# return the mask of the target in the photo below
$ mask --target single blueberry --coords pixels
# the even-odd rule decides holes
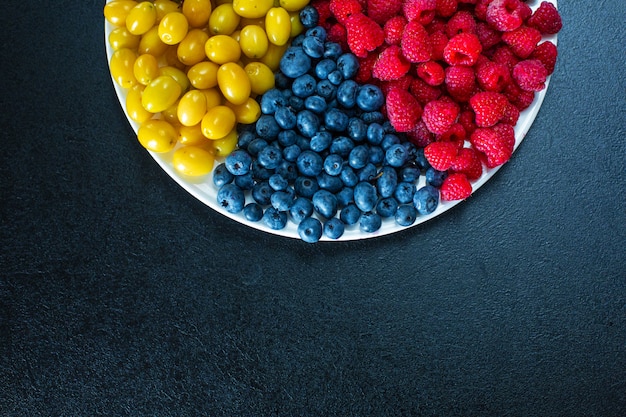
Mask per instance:
[[[382,125],[376,122],[369,123],[367,130],[367,138],[368,142],[372,144],[377,145],[381,144],[385,133]]]
[[[260,151],[267,146],[268,146],[268,142],[264,139],[257,137],[251,141],[246,149],[251,156],[257,156]]]
[[[361,231],[367,233],[371,233],[375,232],[379,230],[382,224],[382,220],[380,216],[376,213],[371,212],[367,212],[362,214],[359,220],[359,227]]]
[[[350,187],[343,187],[340,191],[336,193],[336,196],[338,201],[338,205],[341,209],[349,204],[354,202],[354,189]]]
[[[430,165],[426,158],[424,154],[424,149],[422,148],[417,148],[415,154],[415,162],[418,168],[419,168],[423,170],[429,169]]]
[[[292,162],[296,161],[301,152],[301,150],[299,146],[295,144],[283,148],[283,158],[288,161]]]
[[[359,63],[357,57],[353,54],[348,52],[341,55],[337,60],[337,67],[345,80],[351,79],[357,74],[359,67]]]
[[[340,177],[327,174],[324,170],[316,178],[320,189],[325,189],[333,193],[337,193],[342,189],[344,185]]]
[[[289,213],[294,223],[298,224],[313,214],[314,210],[313,204],[309,198],[303,197],[297,197],[294,202],[289,209]]]
[[[263,206],[269,205],[271,202],[271,196],[274,191],[270,186],[268,181],[260,181],[255,184],[252,189],[251,195],[255,202]]]
[[[290,193],[286,191],[276,191],[271,195],[270,200],[272,207],[279,211],[288,211],[294,202],[294,196]]]
[[[336,62],[334,60],[326,58],[321,60],[316,64],[315,69],[315,73],[318,79],[321,80],[327,79],[329,73],[333,71],[337,68]]]
[[[281,59],[279,65],[280,70],[287,76],[291,78],[296,78],[308,72],[311,67],[311,59],[300,46],[293,46],[294,44],[292,41],[292,45],[286,50]]]
[[[319,39],[323,42],[325,41],[327,37],[327,33],[324,27],[318,25],[312,28],[307,29],[305,33],[305,38],[308,37],[314,37]]]
[[[401,141],[399,137],[395,134],[390,133],[386,133],[383,138],[382,142],[380,144],[382,148],[386,151],[394,145],[400,145]],[[406,152],[406,149],[404,149],[404,152]]]
[[[318,242],[322,235],[323,231],[321,222],[317,218],[313,217],[309,217],[300,222],[297,228],[297,232],[302,240],[307,243],[314,243]]]
[[[377,167],[373,164],[372,163],[368,163],[364,167],[357,171],[357,176],[358,174],[359,181],[371,181],[375,179],[378,173],[377,171]]]
[[[272,140],[276,138],[281,129],[273,115],[261,115],[256,124],[256,132],[259,137],[267,140],[271,139]]]
[[[348,123],[349,119],[348,115],[344,112],[334,107],[325,113],[325,124],[327,129],[334,132],[342,132],[346,130]]]
[[[216,166],[213,172],[213,183],[219,188],[228,183],[233,181],[234,176],[226,167],[225,163],[222,162]]]
[[[324,166],[324,171],[328,174],[333,176],[337,176],[341,173],[343,165],[343,159],[340,155],[334,154],[330,154],[325,158],[323,168]]]
[[[420,175],[421,174],[420,169],[415,166],[405,166],[400,170],[399,177],[401,181],[408,182],[415,182],[419,179]]]
[[[394,196],[399,203],[402,204],[410,203],[413,199],[416,192],[416,187],[414,183],[403,182],[399,182],[394,193]]]
[[[279,165],[282,160],[282,151],[278,146],[270,145],[262,149],[259,153],[257,157],[258,162],[264,167],[268,169],[275,169]]]
[[[364,167],[369,161],[369,148],[364,145],[358,145],[353,148],[350,152],[348,157],[348,161],[349,165],[355,169],[360,169]]]
[[[427,185],[417,190],[414,196],[413,200],[413,204],[417,210],[419,214],[424,215],[430,214],[435,211],[438,205],[439,201],[439,193],[438,189],[429,185]]]
[[[231,174],[236,175],[242,175],[246,174],[250,171],[252,163],[252,158],[250,154],[245,150],[241,149],[237,149],[232,152],[226,157],[224,162],[227,169]]]
[[[313,136],[310,141],[310,150],[317,152],[321,152],[328,149],[333,139],[331,133],[327,131],[320,131]]]
[[[336,42],[329,41],[324,44],[326,45],[325,46],[324,57],[330,59],[335,60],[339,58],[343,52],[343,50],[340,44]]]
[[[352,225],[358,222],[361,215],[361,212],[355,204],[351,203],[341,209],[340,216],[339,216],[342,222],[347,225]]]
[[[373,145],[369,147],[369,162],[375,165],[379,165],[384,161],[385,157],[385,152],[381,147],[376,145]]]
[[[306,176],[313,177],[317,176],[323,169],[323,160],[321,156],[317,153],[313,151],[309,150],[304,150],[298,157],[296,161],[297,168],[301,174]]]
[[[305,74],[296,78],[292,85],[292,90],[294,95],[301,98],[305,98],[312,95],[316,91],[317,83],[315,79],[311,74]]]
[[[263,213],[263,209],[260,205],[255,202],[252,202],[244,206],[243,211],[244,217],[249,221],[253,222],[257,222],[262,219]]]
[[[278,134],[277,139],[278,142],[281,146],[286,147],[295,144],[297,140],[297,133],[293,130],[283,130]]]
[[[339,239],[343,235],[345,230],[345,226],[343,222],[339,219],[334,217],[325,222],[323,229],[323,234],[327,237],[331,239]]]
[[[398,202],[392,197],[386,197],[388,198],[383,198],[379,200],[376,206],[376,212],[383,218],[387,218],[395,216],[398,206]]]
[[[293,38],[293,39],[291,42],[291,46],[296,47],[301,46],[303,41],[305,38],[305,33],[302,33]]]
[[[233,214],[238,213],[242,211],[245,203],[245,198],[244,191],[236,185],[232,183],[228,183],[230,184],[226,184],[219,189],[217,195],[217,201],[218,205],[226,211]]]
[[[397,171],[393,167],[387,166],[382,166],[379,176],[377,180],[376,185],[379,195],[384,198],[390,197],[393,195],[396,188],[398,184],[398,178]]]
[[[278,107],[274,115],[275,120],[279,127],[286,130],[292,129],[296,127],[296,114],[291,106],[286,106],[282,107]],[[277,133],[280,134],[281,132]]]
[[[348,124],[347,131],[349,137],[355,141],[358,142],[364,141],[367,135],[368,125],[361,119],[357,117],[351,117]]]
[[[331,144],[330,149],[330,153],[337,154],[343,157],[343,158],[347,158],[350,152],[355,146],[354,142],[349,138],[345,136],[339,136],[334,138]]]
[[[265,225],[270,228],[274,230],[279,230],[284,229],[287,223],[287,216],[286,212],[277,210],[273,207],[268,207],[265,211],[262,219]]]
[[[385,155],[385,160],[390,166],[395,167],[400,167],[404,165],[407,160],[408,156],[408,152],[406,148],[401,144],[395,144],[387,148]]]
[[[335,70],[330,72],[328,75],[327,79],[332,85],[337,86],[341,84],[344,80],[342,73],[337,69]]]
[[[372,111],[370,112],[362,112],[361,117],[365,123],[382,123],[386,120],[384,116],[381,112],[377,111]]]
[[[288,106],[290,107],[296,112],[300,111],[300,110],[304,109],[304,99],[295,95],[292,95],[288,100]]]
[[[268,180],[268,182],[271,188],[275,191],[281,191],[287,188],[289,184],[289,183],[282,175],[278,174],[273,174]]]
[[[299,18],[302,25],[306,28],[312,28],[317,26],[319,18],[319,13],[317,9],[310,5],[306,5],[299,13]]]
[[[298,170],[294,161],[289,161],[284,159],[275,170],[275,173],[282,176],[284,178],[290,183],[291,183],[297,178],[298,174]]]
[[[320,38],[312,36],[308,36],[303,40],[302,47],[303,51],[310,57],[314,59],[318,59],[323,57],[324,51],[324,42]]]
[[[398,225],[403,226],[409,226],[415,223],[418,213],[416,209],[413,205],[407,204],[399,205],[395,214],[395,220]]]
[[[279,89],[273,88],[264,93],[261,98],[260,103],[260,107],[263,114],[273,114],[277,108],[287,105],[287,100]]]
[[[258,181],[261,180],[267,180],[273,174],[272,170],[270,170],[266,168],[259,163],[258,159],[254,159],[252,163],[251,171],[254,179]]]
[[[368,182],[360,182],[355,186],[354,191],[354,200],[357,207],[363,212],[368,212],[374,209],[378,200],[378,196],[376,188]]]
[[[238,134],[238,140],[237,145],[239,148],[246,149],[250,142],[256,138],[256,136],[255,132],[251,131],[243,131]],[[250,126],[252,125],[248,125],[246,126]]]
[[[327,108],[327,104],[325,99],[318,95],[311,95],[304,100],[304,108],[309,110],[317,114],[323,113]]]
[[[314,135],[319,131],[321,122],[317,115],[309,110],[305,110],[300,111],[297,115],[297,127],[299,132],[305,137],[310,138]]]
[[[353,80],[345,80],[338,85],[337,89],[336,98],[339,104],[346,108],[353,108],[356,104],[356,98],[359,88],[359,86],[357,82]]]
[[[338,204],[336,196],[331,192],[327,190],[321,189],[316,191],[312,198],[312,201],[316,212],[322,216],[326,218],[332,218],[337,212],[338,208]]]
[[[331,83],[328,79],[323,79],[318,82],[316,87],[316,91],[318,95],[324,98],[327,102],[333,99],[336,93],[337,87]]]
[[[385,98],[383,93],[381,89],[375,85],[369,84],[365,84],[360,87],[357,97],[356,101],[359,108],[364,111],[375,111],[379,110],[384,103]]]
[[[256,182],[251,172],[248,173],[243,175],[239,175],[234,177],[234,182],[240,189],[245,190],[251,190],[255,184]]]
[[[441,187],[441,186],[448,175],[447,171],[441,171],[437,170],[430,166],[425,173],[425,178],[427,184],[437,188]]]
[[[358,176],[352,168],[348,165],[344,165],[341,169],[341,171],[340,176],[345,186],[349,187],[353,187],[359,182],[359,178]]]

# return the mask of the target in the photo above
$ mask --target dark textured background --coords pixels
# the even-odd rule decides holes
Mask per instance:
[[[226,416],[574,416],[618,417],[626,415],[625,103],[624,58],[626,9],[624,1],[560,1],[565,26],[559,37],[560,58],[540,115],[514,158],[470,200],[428,223],[391,236],[358,242],[311,245],[262,233],[238,224],[202,205],[174,183],[138,145],[115,97],[105,58],[101,1],[39,3],[32,1],[10,3],[0,17],[2,70],[0,172],[1,213],[0,246],[0,416],[191,415]]]

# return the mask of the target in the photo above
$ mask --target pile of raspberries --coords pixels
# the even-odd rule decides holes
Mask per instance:
[[[543,36],[556,34],[562,27],[561,16],[552,2],[544,1],[534,11],[522,0],[313,0],[311,4],[319,11],[319,24],[327,30],[329,40],[337,42],[359,58],[360,67],[355,81],[379,85],[387,98],[383,110],[397,132],[404,132],[410,141],[423,148],[427,160],[436,170],[448,172],[448,177],[441,191],[450,199],[464,199],[472,193],[471,182],[483,174],[483,165],[490,169],[506,163],[513,153],[515,142],[514,128],[522,111],[532,104],[536,92],[545,88],[546,79],[554,70],[557,57],[557,46]]]

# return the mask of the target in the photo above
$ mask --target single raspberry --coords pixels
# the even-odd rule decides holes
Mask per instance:
[[[556,34],[562,29],[562,19],[556,7],[550,2],[544,0],[531,16],[526,21],[527,25],[538,30],[543,34]]]
[[[479,153],[473,147],[465,147],[460,149],[450,168],[454,172],[459,172],[465,174],[470,181],[479,179],[483,172],[483,168]]]
[[[357,0],[330,0],[329,7],[330,10],[337,21],[343,24],[345,24],[349,17],[355,14],[359,14],[363,12],[363,8]]]
[[[386,107],[387,115],[392,125],[397,132],[407,132],[414,129],[422,114],[422,108],[413,95],[408,91],[398,88],[394,88],[387,94],[386,101]]]
[[[483,50],[487,50],[498,45],[501,41],[501,32],[494,29],[485,22],[478,22],[476,26],[475,32],[483,46]]]
[[[504,94],[493,92],[479,92],[470,98],[469,103],[471,108],[475,114],[475,122],[478,127],[489,127],[494,125],[500,121],[504,115],[508,101]]]
[[[378,58],[378,56],[374,51],[363,58],[357,58],[359,63],[359,68],[355,77],[355,81],[361,84],[369,82],[372,78],[372,73],[373,67]]]
[[[540,91],[545,88],[545,82],[548,76],[548,72],[541,62],[535,58],[521,61],[514,67],[512,72],[513,78],[522,90],[535,92]]]
[[[416,66],[417,75],[422,79],[428,84],[434,86],[440,85],[444,82],[445,78],[445,72],[443,67],[437,62],[433,60],[418,64]]]
[[[428,33],[422,24],[417,21],[409,21],[406,26],[401,40],[401,44],[402,51],[407,60],[414,63],[425,62],[431,59],[432,49],[430,42],[430,38]]]
[[[407,23],[406,19],[402,15],[397,15],[388,20],[384,25],[383,29],[385,34],[385,42],[390,45],[399,45],[401,41],[404,30]]]
[[[421,148],[425,148],[429,144],[435,142],[435,135],[427,129],[426,125],[424,124],[423,120],[419,120],[415,127],[410,131],[406,133],[408,139],[412,143]]]
[[[476,28],[477,24],[473,16],[469,11],[463,10],[458,11],[448,20],[446,28],[446,35],[450,38],[461,33],[476,33]]]
[[[420,78],[413,78],[410,88],[410,91],[418,101],[420,104],[424,105],[429,102],[438,98],[442,95],[442,91],[440,87],[430,85]]]
[[[514,145],[514,140],[512,146],[508,134],[504,134],[496,128],[490,127],[479,127],[474,131],[470,137],[470,142],[475,149],[483,153],[486,157],[486,164],[489,169],[503,164],[509,160],[512,154]]]
[[[462,108],[459,116],[458,121],[463,127],[466,133],[466,136],[470,136],[476,129],[477,127],[475,123],[475,114],[471,109],[467,108]]]
[[[384,33],[382,28],[370,18],[361,13],[357,13],[349,16],[346,20],[345,26],[347,33],[347,41],[351,51],[355,56],[363,58],[367,56],[368,52],[373,51],[384,43]]]
[[[503,116],[500,122],[508,124],[513,126],[517,124],[520,116],[520,110],[512,103],[507,100],[507,105]]]
[[[512,72],[513,67],[518,63],[520,59],[515,55],[510,47],[506,45],[499,45],[495,50],[491,57],[492,61],[503,64]]]
[[[494,0],[489,5],[486,12],[486,21],[495,29],[504,32],[511,31],[520,27],[523,23],[532,13],[532,11],[528,5],[519,0]]]
[[[492,127],[492,128],[500,137],[506,148],[513,150],[516,143],[514,126],[507,123],[500,122]]]
[[[442,201],[450,201],[463,200],[469,197],[473,191],[472,186],[467,177],[464,173],[455,172],[447,176],[444,180],[440,188],[440,197]]]
[[[395,16],[399,14],[402,9],[402,0],[367,0],[367,15],[379,24],[383,25],[390,19]]]
[[[451,142],[457,145],[458,149],[462,149],[467,135],[465,130],[460,123],[457,122],[452,124],[448,130],[444,133],[436,136],[436,141],[444,141]]]
[[[444,50],[444,59],[447,64],[452,65],[460,65],[471,66],[475,64],[482,51],[482,46],[477,36],[471,33],[460,33],[449,40],[449,41]]]
[[[474,70],[470,67],[459,65],[453,65],[455,66],[450,66],[445,69],[445,85],[449,95],[459,102],[467,102],[475,92],[477,87]]]
[[[529,58],[533,59],[537,59],[542,62],[549,75],[553,73],[555,67],[558,54],[557,48],[555,44],[550,41],[546,41],[539,44],[532,53]]]
[[[431,55],[431,59],[435,61],[443,61],[444,51],[445,47],[450,39],[447,36],[444,31],[437,31],[432,33],[431,32],[429,38],[432,50]]]
[[[333,42],[340,44],[343,50],[348,50],[347,36],[347,32],[345,28],[341,23],[336,22],[330,26],[327,30],[327,40]]]
[[[528,58],[532,53],[543,36],[537,29],[526,26],[522,26],[510,32],[506,32],[502,34],[502,39],[506,44],[510,46],[515,55],[523,59]]]
[[[441,171],[445,171],[449,169],[456,158],[458,151],[456,144],[443,141],[445,142],[433,142],[427,145],[424,149],[424,155],[431,166],[435,169]]]
[[[403,9],[405,17],[410,21],[417,21],[424,25],[430,23],[434,18],[437,4],[436,0],[407,0],[403,2]]]
[[[476,66],[476,77],[478,84],[483,90],[488,91],[501,92],[511,81],[510,71],[505,64],[494,62],[488,60]]]
[[[459,115],[460,109],[457,103],[450,99],[443,98],[429,102],[425,105],[423,109],[422,119],[430,131],[440,135],[446,133],[456,121]]]
[[[372,76],[383,81],[394,80],[398,79],[407,74],[411,67],[411,64],[405,59],[399,46],[395,45],[390,45],[383,50],[378,56],[378,58],[375,63],[372,70]]]
[[[436,15],[446,18],[451,16],[457,11],[458,7],[458,0],[436,0]]]

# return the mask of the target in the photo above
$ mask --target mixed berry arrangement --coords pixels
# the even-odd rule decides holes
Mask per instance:
[[[488,170],[508,162],[515,147],[515,127],[521,112],[532,104],[536,93],[544,89],[547,78],[554,70],[557,57],[556,45],[544,37],[560,31],[562,20],[554,4],[544,0],[534,10],[523,0],[314,0],[298,2],[291,12],[292,24],[303,26],[301,33],[281,34],[284,41],[273,66],[253,44],[248,54],[241,37],[238,42],[249,61],[265,62],[274,75],[272,81],[254,75],[247,65],[224,61],[217,64],[245,68],[251,81],[242,95],[237,73],[221,90],[223,99],[215,105],[221,112],[204,125],[208,113],[215,109],[207,109],[186,127],[198,126],[214,147],[232,131],[228,149],[207,149],[195,159],[222,154],[225,158],[212,169],[211,179],[217,188],[217,204],[230,214],[242,214],[249,222],[261,222],[271,230],[281,230],[291,222],[297,225],[297,233],[305,242],[340,238],[348,228],[357,228],[363,233],[377,232],[384,221],[393,221],[400,226],[413,225],[417,218],[434,212],[440,201],[465,200],[473,191],[473,184]],[[280,26],[266,19],[265,30],[272,44]],[[258,7],[240,0],[239,8],[245,13]],[[241,34],[251,26],[262,27],[253,21],[239,26]],[[219,59],[231,40],[222,40],[224,46],[216,52]],[[267,17],[276,9],[267,1]],[[185,153],[178,160],[193,160]],[[194,119],[193,110],[183,114]],[[158,123],[152,118],[144,123]]]

